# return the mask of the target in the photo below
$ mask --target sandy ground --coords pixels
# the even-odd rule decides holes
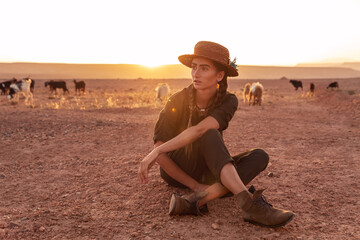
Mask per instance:
[[[251,183],[257,188],[267,188],[264,194],[274,206],[294,211],[297,217],[287,226],[275,229],[264,228],[245,223],[241,218],[241,211],[233,198],[220,199],[209,203],[209,215],[201,217],[188,216],[170,217],[167,213],[171,193],[187,193],[188,191],[171,187],[162,182],[157,165],[150,172],[150,183],[146,185],[139,184],[137,173],[139,161],[152,149],[153,128],[162,105],[154,101],[156,84],[161,81],[147,80],[88,80],[86,95],[75,96],[72,82],[68,81],[70,95],[51,96],[40,80],[36,82],[34,97],[34,107],[25,106],[21,97],[19,104],[10,105],[4,96],[0,97],[0,239],[360,239],[359,181],[360,177],[360,79],[339,80],[340,90],[329,91],[325,89],[330,80],[313,80],[316,86],[316,97],[304,97],[305,90],[295,91],[287,81],[273,80],[261,81],[266,89],[262,107],[245,106],[242,101],[241,91],[245,81],[239,80],[229,82],[229,90],[237,94],[240,102],[239,108],[224,135],[225,141],[231,153],[235,154],[255,147],[262,148],[269,153],[271,165]],[[189,80],[167,80],[174,93],[189,84]],[[311,80],[304,80],[306,91]],[[220,229],[213,229],[215,222]]]

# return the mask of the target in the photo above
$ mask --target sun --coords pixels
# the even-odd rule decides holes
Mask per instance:
[[[177,60],[177,55],[170,54],[166,53],[162,53],[150,52],[151,53],[146,53],[146,55],[142,56],[142,58],[137,61],[138,63],[149,68],[156,68],[165,65],[173,64],[173,62]]]
[[[166,64],[160,62],[154,61],[150,61],[148,62],[142,64],[142,65],[147,67],[150,68],[155,68]]]

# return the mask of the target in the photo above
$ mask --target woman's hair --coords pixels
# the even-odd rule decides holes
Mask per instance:
[[[210,107],[208,111],[206,111],[206,115],[211,112],[212,112],[212,110],[221,105],[222,102],[226,94],[228,86],[227,79],[228,77],[227,72],[225,67],[218,63],[214,61],[213,62],[213,63],[217,71],[217,72],[224,71],[224,76],[222,80],[218,82],[218,90],[216,91],[216,95],[215,99]],[[189,110],[190,112],[187,127],[188,128],[192,126],[192,122],[191,122],[194,110],[196,109],[195,96],[195,89],[192,84],[190,87],[190,91],[188,92],[189,102]],[[188,157],[189,158],[192,151],[192,144],[188,144],[185,148],[185,152]]]

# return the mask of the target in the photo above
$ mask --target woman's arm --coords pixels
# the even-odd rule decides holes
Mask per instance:
[[[141,183],[146,183],[148,180],[148,172],[151,167],[160,155],[180,148],[185,146],[193,142],[202,136],[207,130],[212,129],[219,129],[219,124],[214,117],[208,116],[203,120],[196,125],[189,128],[185,130],[178,135],[172,139],[158,146],[143,159],[140,164],[139,172],[138,172]]]
[[[208,116],[203,120],[196,125],[189,128],[185,130],[181,133],[172,139],[168,141],[154,149],[158,151],[158,154],[166,153],[180,148],[185,146],[193,142],[201,137],[207,130],[212,129],[218,129],[219,125],[216,119],[210,116]]]

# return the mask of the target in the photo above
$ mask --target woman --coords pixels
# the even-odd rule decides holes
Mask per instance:
[[[262,191],[256,191],[252,186],[248,191],[245,186],[262,171],[266,168],[268,161],[268,156],[262,149],[254,149],[242,154],[231,157],[223,141],[222,131],[226,129],[238,106],[238,101],[236,96],[227,92],[227,77],[239,75],[236,69],[235,60],[230,63],[228,49],[217,43],[202,41],[197,43],[194,49],[194,54],[180,55],[179,62],[192,69],[192,84],[188,87],[170,97],[165,107],[161,112],[155,127],[154,142],[156,147],[140,162],[139,173],[140,181],[145,184],[148,180],[148,172],[155,162],[159,163],[161,176],[168,184],[178,187],[188,187],[195,192],[187,196],[180,196],[172,195],[170,202],[169,215],[191,214],[200,215],[208,212],[206,203],[217,198],[230,194],[236,197],[241,208],[244,220],[256,224],[269,227],[276,227],[285,225],[295,216],[292,212],[274,208],[265,199],[262,195]]]

